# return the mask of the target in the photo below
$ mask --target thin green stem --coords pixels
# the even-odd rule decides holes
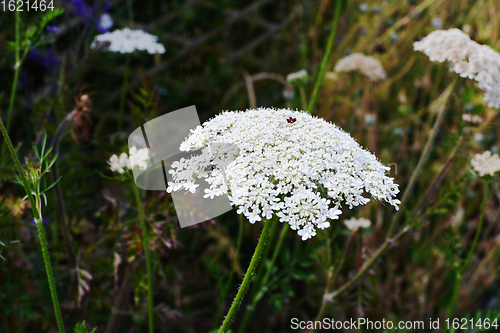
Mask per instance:
[[[299,88],[301,99],[302,106],[303,110],[306,110],[308,106],[307,103],[307,99],[304,87],[302,86],[299,87]]]
[[[484,182],[484,191],[479,222],[476,231],[475,237],[472,245],[469,251],[466,259],[464,263],[461,268],[457,270],[454,288],[452,296],[450,300],[447,317],[450,318],[453,313],[455,307],[455,303],[457,298],[461,281],[464,274],[469,264],[478,242],[481,233],[487,204],[488,196],[488,183]]]
[[[432,149],[434,141],[443,122],[447,103],[452,91],[457,83],[458,75],[436,101],[437,115],[436,120],[430,133],[417,165],[404,192],[398,212],[394,215],[387,235],[386,236],[385,240],[379,248],[373,255],[349,281],[333,292],[328,294],[328,298],[332,300],[356,284],[369,270],[385,252],[398,236],[392,238],[396,225],[403,211],[411,196],[413,188],[420,176],[420,175]]]
[[[14,49],[15,54],[14,77],[12,85],[10,100],[8,111],[7,121],[6,126],[8,132],[10,128],[11,119],[13,108],[17,86],[18,77],[21,66],[20,60],[19,37],[19,30],[20,14],[19,10],[14,12],[15,18],[15,51]]]
[[[123,79],[122,88],[120,99],[119,114],[118,127],[118,129],[119,133],[122,129],[123,125],[124,112],[125,102],[126,93],[127,89],[129,72],[130,62],[130,54],[126,54],[126,59],[125,70]]]
[[[276,223],[276,218],[273,217],[272,219],[268,220],[264,223],[264,227],[255,250],[248,268],[246,272],[242,283],[223,323],[220,329],[219,328],[219,333],[226,333],[229,329],[229,327],[235,316],[240,307],[244,297],[249,287],[264,250],[269,239],[270,232]]]
[[[14,161],[15,166],[21,180],[31,206],[36,224],[38,229],[42,251],[44,261],[48,280],[58,328],[60,333],[65,333],[64,329],[61,312],[55,287],[54,279],[52,270],[43,227],[41,212],[39,205],[39,199],[34,197],[27,179],[15,150],[2,120],[0,118],[0,130],[4,138],[11,155]]]
[[[41,247],[47,275],[52,300],[58,328],[60,333],[65,332],[60,308],[56,289],[49,255],[44,231],[43,227],[43,223],[41,219],[37,219],[36,224],[40,240]]]
[[[325,53],[323,57],[318,76],[316,80],[314,90],[307,109],[306,111],[311,114],[316,102],[318,97],[319,91],[326,69],[326,67],[330,58],[333,45],[336,34],[339,18],[341,4],[342,0],[337,0],[336,5],[334,17],[332,24],[331,31],[329,36]]]
[[[245,310],[245,314],[243,318],[242,322],[238,330],[238,333],[244,332],[249,319],[252,312],[256,305],[263,296],[268,289],[266,285],[279,252],[283,242],[285,236],[288,229],[288,224],[284,223],[278,239],[278,241],[274,249],[269,265],[267,265],[265,273],[261,281],[259,281],[256,288],[256,292],[252,296],[250,302],[247,306]]]
[[[243,232],[243,215],[239,213],[238,218],[238,235],[236,249],[236,253],[235,253],[231,269],[228,280],[223,290],[221,295],[219,305],[216,314],[214,324],[214,330],[217,326],[222,312],[222,308],[224,303],[224,300],[226,296],[232,281],[238,262]]]
[[[10,129],[11,120],[15,98],[19,73],[21,66],[19,52],[20,54],[19,41],[19,27],[20,15],[19,11],[14,11],[15,23],[15,49],[14,51],[15,55],[14,76],[11,91],[8,110],[6,128],[7,134]],[[0,156],[0,163],[3,163],[4,159],[5,151],[5,146],[3,143],[2,146]]]
[[[140,219],[140,224],[142,232],[143,238],[143,246],[145,253],[147,270],[148,292],[148,310],[149,328],[149,332],[152,333],[154,332],[154,321],[152,285],[152,274],[150,253],[149,246],[149,239],[148,232],[146,226],[143,208],[141,202],[137,186],[133,183],[132,185],[134,192],[136,202],[139,213]]]

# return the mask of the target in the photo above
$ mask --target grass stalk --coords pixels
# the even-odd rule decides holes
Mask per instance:
[[[137,206],[139,212],[141,231],[142,229],[142,237],[144,252],[145,252],[147,271],[148,293],[148,315],[149,329],[149,333],[154,333],[154,317],[152,285],[152,273],[150,253],[149,246],[149,238],[145,221],[144,213],[139,194],[138,186],[133,181],[132,185]]]
[[[306,111],[311,114],[314,107],[316,103],[318,97],[319,91],[326,69],[326,67],[330,58],[338,24],[341,4],[342,0],[337,0],[336,3],[334,18],[332,22],[331,31],[328,40],[326,50],[321,63],[319,73],[315,83],[314,89]]]

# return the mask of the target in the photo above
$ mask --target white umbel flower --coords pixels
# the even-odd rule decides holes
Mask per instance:
[[[450,61],[454,66],[450,69],[457,73],[462,77],[476,80],[480,89],[484,91],[484,100],[488,102],[488,106],[496,108],[500,107],[500,54],[487,45],[482,45],[470,39],[470,37],[459,29],[454,28],[447,30],[437,30],[431,33],[420,41],[414,43],[414,49],[425,53],[431,61],[439,62]]]
[[[342,59],[336,64],[335,69],[336,72],[345,72],[358,71],[369,78],[372,81],[382,80],[386,78],[386,74],[384,69],[380,62],[376,59],[370,56],[366,56],[360,53],[355,53],[347,56]]]
[[[483,118],[480,117],[476,115],[472,115],[468,113],[466,113],[462,115],[462,119],[466,122],[470,123],[475,125],[480,124],[483,122]]]
[[[301,78],[306,78],[308,75],[307,71],[304,69],[301,70],[297,72],[288,74],[286,78],[288,82],[292,82],[296,80],[303,79]]]
[[[330,227],[330,221],[339,218],[341,204],[345,203],[350,209],[356,206],[365,204],[370,200],[362,196],[365,191],[377,199],[386,201],[396,208],[400,201],[395,198],[399,190],[393,179],[386,176],[386,172],[390,169],[379,162],[374,155],[364,149],[349,135],[334,125],[304,112],[285,109],[260,108],[256,110],[238,111],[226,111],[193,130],[180,147],[181,151],[201,150],[202,154],[174,162],[169,172],[173,179],[166,191],[191,190],[200,177],[210,185],[205,197],[213,197],[228,193],[232,205],[238,208],[237,213],[245,215],[251,223],[277,215],[281,222],[286,222],[305,240],[315,235],[317,230]],[[210,154],[209,146],[218,143],[232,144],[240,148],[230,164],[207,172],[207,167],[213,159]]]
[[[368,228],[371,224],[370,220],[369,220],[365,218],[361,218],[357,219],[353,217],[353,218],[344,221],[344,223],[347,227],[349,230],[353,231],[357,229],[358,228]]]
[[[108,162],[112,171],[122,174],[128,169],[131,170],[136,166],[142,169],[146,169],[148,165],[149,155],[149,149],[147,148],[138,149],[134,146],[129,149],[129,156],[124,152],[119,155],[112,155]]]
[[[489,151],[486,151],[482,154],[476,154],[474,158],[471,161],[474,170],[479,173],[480,176],[483,177],[488,174],[494,176],[500,169],[500,158],[498,154],[493,154]]]
[[[109,43],[108,51],[112,52],[131,53],[137,50],[144,50],[151,54],[159,53],[161,54],[165,53],[165,49],[163,45],[157,42],[158,37],[150,34],[141,30],[132,30],[129,28],[124,28],[124,29],[97,35],[91,45],[91,48],[95,48],[98,43]]]

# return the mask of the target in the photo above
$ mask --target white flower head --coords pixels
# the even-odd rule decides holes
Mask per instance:
[[[368,228],[371,224],[370,220],[369,220],[365,218],[361,218],[357,219],[353,217],[353,218],[344,221],[344,223],[347,227],[349,230],[353,231],[357,229],[358,228]]]
[[[237,207],[238,215],[242,213],[253,223],[276,215],[282,223],[286,222],[305,240],[313,237],[318,229],[329,228],[331,220],[339,219],[341,204],[345,204],[351,209],[356,206],[366,204],[370,199],[363,197],[364,192],[371,194],[374,198],[388,202],[397,209],[400,202],[395,197],[399,192],[398,185],[385,173],[390,169],[381,164],[374,155],[364,149],[349,135],[334,125],[304,112],[285,109],[260,108],[256,110],[223,112],[192,131],[181,145],[180,150],[187,151],[198,150],[202,153],[172,163],[170,173],[172,178],[167,191],[189,190],[200,178],[207,182],[210,188],[205,191],[205,197],[212,197],[228,194],[232,205]],[[208,172],[207,167],[213,159],[209,146],[218,143],[232,144],[238,147],[233,156],[234,160]]]
[[[483,122],[483,118],[480,118],[482,117],[476,115],[472,115],[468,113],[466,113],[462,115],[462,119],[466,122],[470,123],[475,125],[480,124]]]
[[[500,169],[500,158],[498,154],[493,154],[489,151],[485,151],[484,153],[480,154],[476,154],[474,158],[471,161],[474,170],[479,173],[480,176],[483,177],[488,174],[494,176]]]
[[[386,74],[384,69],[380,62],[376,59],[370,56],[366,56],[360,53],[355,53],[347,56],[342,59],[337,63],[335,67],[335,71],[338,72],[344,71],[345,72],[358,71],[369,78],[372,81],[382,80],[386,78]]]
[[[288,74],[286,78],[288,82],[292,82],[296,80],[303,79],[307,78],[308,76],[307,70],[303,69],[297,72]]]
[[[132,30],[129,28],[124,28],[124,29],[97,35],[91,45],[91,48],[95,48],[98,43],[109,43],[108,51],[112,52],[131,53],[137,50],[144,50],[151,54],[160,53],[160,54],[165,53],[165,49],[163,45],[157,42],[158,37],[155,36],[141,30]]]
[[[129,156],[125,152],[121,153],[119,157],[116,155],[112,155],[108,162],[112,171],[122,174],[127,170],[132,170],[135,166],[141,169],[145,169],[148,167],[149,155],[149,149],[147,148],[138,149],[134,146],[129,149]]]
[[[425,53],[431,61],[440,62],[448,61],[454,65],[449,69],[466,78],[473,79],[478,82],[478,87],[485,92],[484,99],[488,104],[489,107],[500,108],[500,54],[487,45],[482,45],[470,39],[470,37],[459,29],[454,28],[447,30],[437,30],[431,33],[420,41],[414,43],[414,49]]]
[[[112,28],[114,23],[112,18],[108,13],[104,13],[100,16],[99,21],[99,25],[98,23],[99,28],[100,28],[107,31],[108,29]]]

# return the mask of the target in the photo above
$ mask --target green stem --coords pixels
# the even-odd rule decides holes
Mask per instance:
[[[126,54],[126,62],[124,75],[123,79],[122,88],[120,99],[119,114],[118,129],[119,133],[122,130],[124,113],[125,101],[126,93],[127,89],[129,72],[130,62],[130,54]]]
[[[243,333],[252,312],[256,305],[266,292],[268,288],[265,286],[268,280],[280,249],[287,231],[288,229],[288,223],[284,223],[278,239],[278,242],[274,249],[269,265],[267,265],[266,271],[261,281],[257,284],[256,293],[252,295],[251,300],[249,304],[246,308],[244,317],[240,326],[237,333]]]
[[[51,295],[58,328],[60,332],[65,332],[60,308],[56,289],[51,265],[44,231],[43,227],[43,223],[41,219],[36,220],[36,224],[38,231],[44,261]]]
[[[268,220],[264,223],[264,227],[255,250],[248,268],[246,272],[242,283],[223,323],[220,329],[219,328],[219,333],[226,333],[229,329],[229,327],[235,316],[240,307],[244,297],[249,287],[264,250],[269,239],[270,232],[273,228],[276,223],[276,218],[273,217],[272,219]]]
[[[232,281],[238,262],[243,232],[243,215],[239,213],[238,218],[239,223],[238,230],[238,236],[237,240],[236,251],[233,261],[230,274],[227,282],[225,286],[221,295],[219,305],[216,313],[214,325],[214,330],[217,326],[222,312],[222,308],[224,303],[224,300],[226,296]]]
[[[320,87],[324,76],[329,59],[331,55],[332,48],[336,34],[339,19],[341,0],[337,0],[336,5],[334,17],[332,24],[331,31],[329,36],[325,53],[320,66],[320,70],[318,76],[316,80],[315,85],[312,96],[306,111],[311,114],[316,103],[319,92]]]
[[[307,99],[305,91],[303,86],[300,86],[299,88],[301,99],[303,111],[307,109]]]
[[[452,297],[449,304],[448,313],[447,317],[450,318],[453,313],[455,307],[455,303],[457,298],[461,280],[469,264],[473,254],[478,242],[482,229],[486,208],[488,196],[488,183],[484,183],[484,192],[483,197],[480,217],[475,236],[472,246],[469,250],[468,255],[462,267],[457,271],[455,283],[453,292]]]
[[[19,27],[20,15],[19,11],[14,11],[15,19],[15,55],[14,76],[11,91],[7,116],[6,131],[8,132],[10,128],[12,114],[15,98],[19,73],[21,67],[19,53]],[[2,145],[0,157],[0,163],[3,163],[5,152],[5,147],[3,143]]]
[[[452,91],[456,84],[458,79],[457,75],[454,80],[436,101],[437,105],[437,115],[436,120],[432,128],[417,166],[413,172],[409,182],[406,188],[398,211],[393,218],[387,235],[386,236],[385,240],[379,248],[373,255],[352,278],[339,288],[328,295],[328,299],[332,300],[356,284],[370,269],[385,252],[394,241],[392,237],[396,225],[412,193],[413,188],[420,176],[420,175],[432,149],[434,141],[441,126],[444,119],[444,115],[446,110],[446,106]],[[399,234],[394,238],[398,238]]]
[[[0,118],[0,130],[4,138],[11,155],[14,161],[15,166],[20,177],[24,188],[33,211],[35,221],[37,226],[45,265],[52,299],[57,323],[60,333],[64,333],[64,328],[62,320],[61,312],[55,287],[54,279],[47,247],[42,222],[42,217],[40,211],[37,207],[39,207],[38,202],[34,197],[27,179],[15,150],[2,120]]]
[[[10,128],[12,112],[14,103],[17,86],[18,77],[21,66],[19,52],[19,27],[20,15],[19,11],[15,11],[15,56],[14,75],[14,79],[12,85],[11,93],[8,112],[7,121],[6,126],[8,132]]]
[[[149,332],[152,333],[154,332],[153,304],[152,283],[152,274],[150,253],[149,246],[149,239],[145,221],[144,213],[141,202],[137,186],[133,183],[132,185],[134,192],[136,202],[139,213],[141,230],[142,230],[143,239],[143,247],[145,252],[146,260],[147,271],[148,291],[148,310],[149,328]]]

